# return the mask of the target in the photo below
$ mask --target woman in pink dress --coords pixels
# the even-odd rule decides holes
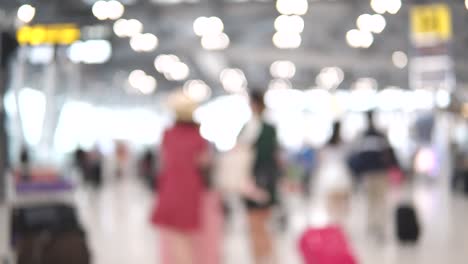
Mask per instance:
[[[209,165],[211,161],[208,143],[202,138],[199,132],[199,126],[192,121],[192,114],[196,107],[195,103],[181,93],[177,93],[170,98],[170,103],[176,114],[177,120],[174,126],[164,133],[161,149],[161,167],[158,185],[158,200],[152,216],[152,222],[160,229],[163,264],[176,264],[207,263],[199,256],[202,251],[200,247],[206,247],[203,242],[204,222],[204,211],[206,207],[205,196],[206,189],[202,173]]]

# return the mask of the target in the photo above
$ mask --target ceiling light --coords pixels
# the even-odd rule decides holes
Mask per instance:
[[[290,61],[275,61],[270,67],[270,71],[271,75],[275,78],[284,79],[288,79],[293,78],[296,72],[296,67],[294,63]]]
[[[144,71],[140,70],[135,70],[131,72],[128,78],[128,80],[131,86],[135,88],[139,86],[139,83],[142,81],[140,80],[146,76],[146,74]]]
[[[27,23],[31,22],[34,18],[36,13],[36,9],[32,6],[27,4],[26,5],[22,5],[18,10],[17,12],[17,16],[19,20],[25,23]]]
[[[239,93],[244,92],[247,87],[247,81],[245,76],[242,70],[238,69],[226,69],[221,72],[220,76],[220,80],[225,90],[232,93]]]
[[[79,41],[74,43],[68,48],[67,53],[68,57],[71,61],[75,63],[96,64],[103,64],[109,61],[112,55],[112,47],[111,43],[107,40],[88,40],[86,41]]]
[[[211,95],[211,90],[209,86],[204,82],[200,80],[190,80],[185,83],[184,88],[184,92],[188,97],[197,102],[202,102],[208,99]]]
[[[127,37],[132,37],[136,35],[141,34],[143,31],[143,24],[139,21],[135,19],[131,19],[127,21],[126,26],[126,33]]]
[[[150,94],[154,92],[156,90],[157,86],[157,82],[155,78],[151,76],[147,75],[146,75],[142,82],[140,87],[137,89],[143,94]]]
[[[348,43],[351,47],[356,48],[368,48],[373,44],[374,40],[372,33],[355,29],[354,29],[347,32],[346,37]]]
[[[354,48],[358,48],[361,47],[360,35],[360,31],[356,29],[355,29],[348,31],[346,35],[346,39],[348,44],[349,45]]]
[[[408,63],[408,58],[406,54],[404,52],[400,51],[397,51],[392,54],[392,60],[395,67],[402,69],[406,67]]]
[[[386,3],[387,7],[386,8],[388,13],[393,14],[397,14],[401,8],[402,7],[402,3],[401,0],[387,0]]]
[[[359,30],[362,31],[370,32],[375,33],[380,33],[384,30],[386,26],[386,21],[385,19],[382,15],[378,14],[373,15],[365,14],[364,14],[359,16],[356,23]]]
[[[221,19],[217,17],[210,17],[208,21],[208,26],[205,30],[204,35],[217,35],[221,34],[224,30],[224,25]]]
[[[304,29],[304,21],[302,17],[295,15],[290,16],[284,15],[282,15],[277,18],[276,18],[274,26],[275,26],[276,31],[281,32],[279,31],[285,32],[289,32],[302,33]]]
[[[465,0],[465,6],[468,11],[468,0]]]
[[[317,76],[316,81],[316,85],[321,88],[330,89],[336,89],[343,82],[344,78],[344,74],[343,70],[337,67],[329,67],[322,69],[319,75]]]
[[[92,7],[92,12],[95,17],[100,20],[106,20],[108,17],[107,2],[101,0],[96,2],[95,2]]]
[[[194,31],[196,35],[200,36],[200,37],[208,35],[217,35],[221,34],[224,30],[224,25],[221,19],[217,17],[209,17],[211,18],[203,17],[199,17],[194,21],[193,26]]]
[[[359,30],[364,31],[372,32],[372,27],[373,22],[372,15],[366,14],[361,14],[357,19],[356,24]]]
[[[112,0],[108,2],[106,7],[108,14],[108,18],[114,20],[118,19],[124,15],[125,9],[124,5],[120,3],[121,2],[114,0]]]
[[[120,19],[116,21],[115,22],[113,26],[113,30],[115,34],[119,37],[127,37],[127,33],[128,21],[124,19]]]
[[[285,15],[304,15],[307,13],[308,9],[308,1],[306,0],[277,0],[276,7],[279,13]]]
[[[272,90],[277,89],[292,89],[292,85],[290,81],[289,80],[281,79],[275,79],[270,81],[268,88]]]
[[[372,24],[371,31],[374,33],[378,33],[376,34],[382,33],[386,26],[386,21],[385,19],[382,15],[378,14],[374,14],[376,15],[372,15]]]
[[[159,73],[168,73],[175,63],[180,62],[180,60],[177,56],[173,55],[169,55],[164,54],[157,56],[154,62],[154,65],[156,69]]]
[[[370,2],[371,7],[376,13],[380,14],[384,14],[387,10],[387,6],[386,1],[392,1],[390,0],[371,0],[371,4]]]
[[[276,32],[274,36],[273,37],[273,43],[277,48],[284,49],[294,49],[299,48],[302,42],[302,38],[300,34],[299,33],[287,32]]]
[[[194,31],[197,36],[203,36],[205,31],[208,26],[209,22],[209,19],[206,17],[199,17],[194,21],[193,26]]]
[[[230,42],[230,41],[229,37],[224,33],[220,33],[222,34],[213,35],[209,34],[210,35],[204,35],[201,40],[201,44],[204,49],[209,50],[221,50],[225,49],[229,46]]]
[[[364,48],[368,48],[372,45],[374,41],[374,37],[373,37],[372,33],[368,32],[362,32],[361,30],[361,47]]]
[[[144,71],[140,70],[135,70],[130,73],[130,74],[128,78],[128,81],[131,86],[139,91],[144,94],[148,94],[152,93],[156,90],[157,86],[157,82],[155,78],[146,74]]]
[[[164,74],[167,79],[171,81],[181,81],[187,79],[190,73],[189,67],[184,63],[182,62],[174,62],[170,67]]]
[[[130,40],[130,45],[133,50],[139,52],[149,52],[154,51],[157,47],[159,43],[158,38],[154,35],[150,33],[146,33],[144,34],[140,34],[133,36]]]

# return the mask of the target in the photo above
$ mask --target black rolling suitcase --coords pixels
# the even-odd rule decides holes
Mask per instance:
[[[53,204],[15,209],[13,212],[12,230],[18,258],[17,264],[53,264],[58,263],[81,264],[89,264],[91,259],[85,235],[78,222],[74,209],[66,205],[58,204]]]
[[[420,234],[420,227],[416,211],[412,205],[408,204],[403,204],[398,207],[396,213],[396,226],[397,236],[399,241],[405,243],[415,243],[418,241]]]

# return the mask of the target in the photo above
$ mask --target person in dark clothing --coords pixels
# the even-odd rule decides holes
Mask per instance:
[[[267,223],[271,217],[273,208],[278,202],[277,187],[280,174],[280,168],[278,160],[278,148],[276,130],[273,126],[269,124],[263,119],[263,115],[265,108],[263,97],[263,93],[257,92],[253,92],[250,96],[251,107],[253,114],[251,119],[244,128],[240,136],[239,141],[249,145],[253,148],[255,154],[253,164],[253,183],[256,189],[263,193],[263,198],[256,199],[246,198],[246,203],[253,245],[256,264],[267,263],[273,263],[274,259],[273,254],[272,238],[267,227]]]
[[[31,180],[30,163],[30,156],[27,148],[23,147],[20,152],[20,175],[21,181],[26,182],[30,181]]]
[[[85,174],[85,173],[87,166],[87,160],[86,153],[83,149],[79,148],[76,150],[75,150],[73,159],[74,164],[81,174]]]
[[[156,188],[157,181],[155,180],[156,168],[156,159],[154,153],[150,150],[148,150],[144,152],[139,165],[139,172],[140,176],[147,187],[154,191]]]
[[[385,231],[387,216],[387,198],[389,187],[389,178],[388,174],[391,168],[398,165],[393,150],[384,134],[378,131],[373,120],[375,114],[371,111],[367,113],[368,124],[368,128],[358,142],[358,147],[351,159],[351,167],[355,174],[359,175],[365,183],[368,206],[368,227],[371,234],[375,235],[377,239],[384,239],[386,235]]]

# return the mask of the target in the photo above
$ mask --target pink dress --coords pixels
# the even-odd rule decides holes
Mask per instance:
[[[160,175],[158,188],[159,192],[158,201],[152,216],[152,223],[161,227],[180,232],[193,232],[197,231],[201,228],[202,202],[203,194],[205,190],[202,177],[197,162],[200,155],[206,151],[208,145],[204,139],[199,135],[199,128],[197,125],[188,123],[177,123],[174,127],[166,131],[164,135],[161,150],[162,166]]]

